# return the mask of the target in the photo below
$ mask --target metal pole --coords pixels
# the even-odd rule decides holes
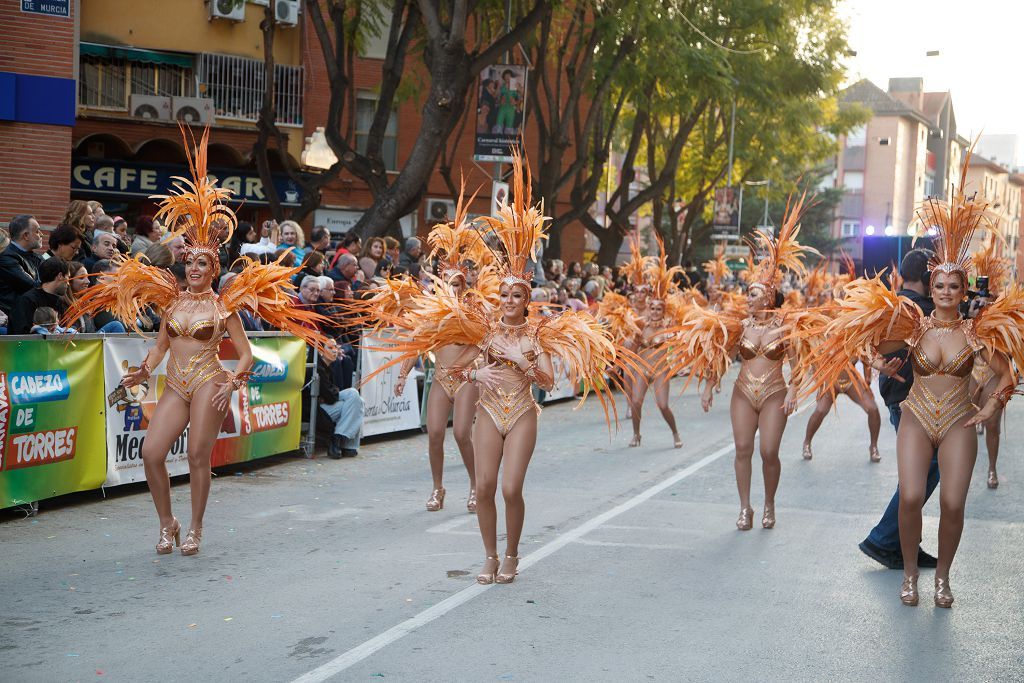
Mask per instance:
[[[744,189],[744,185],[745,184],[741,183],[739,189],[738,214],[739,212],[737,229],[739,233],[741,233],[742,217],[743,199]]]
[[[732,102],[732,107],[728,154],[728,187],[732,187],[733,181],[733,165],[734,143],[735,122],[736,112],[736,101],[734,95]]]
[[[770,179],[768,179],[765,192],[764,199],[764,212],[763,225],[768,226],[768,196],[770,189]]]

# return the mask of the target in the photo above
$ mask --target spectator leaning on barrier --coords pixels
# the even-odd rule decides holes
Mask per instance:
[[[40,284],[18,297],[10,315],[10,334],[28,334],[31,330],[34,312],[41,307],[50,307],[56,309],[61,317],[67,309],[67,303],[65,296],[68,286],[69,268],[67,262],[57,258],[51,258],[41,263],[39,267]]]
[[[0,311],[10,315],[18,297],[39,284],[39,268],[43,259],[34,251],[42,247],[42,238],[39,224],[34,217],[26,214],[21,214],[13,217],[9,223],[8,228],[10,243],[0,255]]]
[[[361,437],[364,411],[362,398],[355,388],[340,389],[335,382],[331,367],[338,359],[339,350],[335,341],[329,340],[319,358],[315,370],[319,379],[319,391],[318,420],[323,420],[333,433],[329,445],[328,456],[333,459],[357,456]],[[303,391],[302,400],[303,419],[308,420],[311,397],[308,386],[312,378],[312,368],[306,374],[307,388]]]
[[[64,328],[59,325],[58,315],[56,310],[52,308],[44,306],[36,309],[33,315],[33,325],[29,334],[51,335],[66,334],[73,334],[78,331],[73,328]]]

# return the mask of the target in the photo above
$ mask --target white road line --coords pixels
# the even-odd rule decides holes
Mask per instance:
[[[475,516],[468,513],[466,515],[452,519],[434,526],[427,529],[427,533],[447,533],[471,521],[477,521]]]
[[[297,678],[291,683],[321,683],[362,661],[383,648],[452,611],[493,587],[488,585],[473,584],[414,616],[400,623]],[[525,569],[572,543],[609,521],[633,509],[734,450],[734,445],[727,445],[636,495],[619,505],[562,534],[522,559],[519,564],[520,570]],[[813,402],[800,407],[794,414],[798,414],[812,406]]]
[[[604,547],[629,548],[653,550],[681,550],[686,548],[686,546],[678,545],[656,544],[633,543],[627,542],[617,542],[593,540],[585,539],[578,539],[575,543],[582,545]]]

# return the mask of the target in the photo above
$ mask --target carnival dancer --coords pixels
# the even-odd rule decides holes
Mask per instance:
[[[644,275],[649,295],[640,333],[634,339],[629,348],[637,353],[644,363],[644,372],[628,385],[629,401],[633,432],[629,447],[640,447],[642,437],[640,429],[644,399],[649,387],[653,387],[657,407],[672,433],[674,448],[682,448],[682,442],[673,413],[669,404],[669,387],[671,378],[678,370],[670,368],[662,363],[666,353],[666,344],[674,336],[670,330],[682,321],[674,314],[679,313],[678,306],[670,306],[670,297],[678,294],[674,280],[675,274],[683,272],[679,266],[668,267],[663,242],[658,238],[659,256],[649,261],[644,271]]]
[[[158,554],[169,554],[177,544],[184,556],[199,553],[211,477],[211,454],[234,391],[243,391],[251,374],[252,353],[237,311],[244,308],[274,325],[318,345],[325,340],[314,328],[321,317],[310,311],[296,309],[289,298],[290,279],[299,269],[247,260],[245,267],[217,296],[211,285],[219,270],[218,249],[228,242],[237,223],[233,212],[224,202],[231,196],[230,190],[219,188],[207,174],[207,151],[209,132],[207,128],[193,153],[186,136],[185,144],[192,180],[178,178],[170,196],[161,196],[157,217],[172,228],[172,236],[183,236],[187,287],[179,292],[173,274],[145,263],[141,253],[133,259],[114,255],[119,267],[81,294],[66,314],[65,320],[71,320],[106,309],[141,333],[137,320],[148,306],[156,307],[162,320],[155,344],[138,369],[123,376],[121,384],[132,388],[144,382],[169,352],[165,388],[158,400],[142,450],[146,477],[159,518]],[[180,537],[181,526],[172,512],[166,456],[187,427],[192,517],[184,541]],[[217,353],[226,332],[239,355],[235,371],[229,373],[221,364]]]
[[[869,440],[868,454],[870,463],[879,463],[881,459],[878,443],[881,424],[881,416],[870,388],[873,370],[869,364],[857,359],[839,378],[831,390],[818,391],[814,410],[808,419],[802,451],[803,460],[813,459],[812,441],[823,421],[834,405],[838,395],[845,395],[865,412],[868,424]],[[826,316],[830,316],[838,310],[834,300],[842,298],[843,287],[856,276],[855,266],[851,258],[843,252],[841,260],[846,269],[846,273],[840,274],[831,288],[832,296],[829,302],[818,310]],[[815,294],[814,299],[818,300],[821,294],[815,291],[817,283],[805,283],[805,287]],[[810,346],[819,343],[826,343],[825,338],[818,336],[807,340]],[[863,371],[859,373],[855,365],[859,360],[863,366]],[[808,274],[807,281],[816,274],[814,269]],[[800,355],[809,358],[809,352]],[[816,321],[814,325],[819,325],[822,321]],[[810,292],[806,298],[811,299]]]
[[[904,570],[899,599],[907,606],[918,605],[918,550],[921,539],[923,502],[930,463],[936,450],[942,476],[940,496],[939,546],[935,578],[934,604],[938,607],[950,607],[954,600],[948,576],[962,534],[966,499],[978,449],[974,426],[992,419],[1014,393],[1015,377],[1008,360],[1024,363],[1024,289],[1014,284],[975,318],[963,318],[959,310],[967,294],[970,240],[978,230],[993,230],[993,219],[984,200],[964,194],[970,157],[969,152],[949,203],[930,197],[919,210],[921,224],[935,227],[936,256],[930,261],[930,287],[935,310],[927,317],[916,304],[897,295],[895,288],[884,285],[879,277],[851,282],[836,317],[817,333],[827,335],[832,343],[820,346],[811,359],[815,380],[808,385],[810,390],[833,386],[850,358],[868,353],[877,369],[890,375],[896,371],[878,355],[908,347],[914,380],[898,430],[897,451],[899,478],[899,528]],[[969,383],[975,361],[984,358],[997,381],[980,410],[972,405]]]
[[[426,504],[427,511],[440,511],[444,506],[446,491],[443,485],[444,455],[444,442],[450,414],[452,418],[454,436],[469,478],[470,489],[466,504],[467,511],[475,514],[477,507],[472,429],[478,398],[478,388],[465,380],[465,368],[475,360],[478,351],[476,347],[468,344],[453,343],[441,345],[433,349],[434,367],[433,384],[427,398],[426,416],[428,440],[428,456],[434,486]],[[490,253],[478,232],[465,221],[472,198],[466,204],[460,195],[454,222],[436,225],[429,234],[428,241],[432,248],[430,260],[437,262],[437,270],[450,295],[460,297],[466,294],[472,269],[484,269],[484,280],[489,272],[486,267],[492,260]],[[403,394],[407,377],[415,362],[415,358],[409,358],[402,366],[394,390],[396,396]],[[479,281],[473,293],[479,293],[485,284]]]
[[[727,307],[720,312],[691,306],[684,323],[674,330],[678,335],[667,361],[670,367],[689,367],[691,377],[703,381],[702,406],[706,413],[712,406],[714,394],[734,355],[740,357],[740,370],[733,389],[730,410],[735,446],[735,473],[741,508],[735,527],[744,531],[752,528],[754,512],[750,502],[751,473],[755,436],[759,432],[765,495],[762,528],[771,529],[776,524],[775,497],[781,474],[779,448],[788,417],[796,407],[798,377],[787,385],[782,366],[788,358],[792,366],[796,365],[796,349],[786,341],[791,322],[780,308],[783,302],[778,287],[784,269],[804,276],[803,253],[815,251],[796,242],[804,201],[802,197],[789,205],[777,238],[760,231],[756,234],[757,243],[764,255],[752,273],[745,310]]]
[[[501,243],[494,253],[495,268],[500,284],[497,312],[484,305],[484,296],[470,289],[460,297],[444,281],[436,280],[434,294],[416,297],[404,319],[408,330],[391,347],[400,353],[395,362],[448,343],[477,347],[476,365],[471,358],[464,358],[460,378],[475,384],[479,392],[473,436],[478,520],[487,560],[476,581],[484,584],[513,582],[517,574],[520,541],[525,515],[523,484],[536,441],[539,410],[532,393],[533,384],[547,391],[554,386],[553,356],[560,358],[573,385],[583,381],[584,399],[593,388],[610,421],[613,410],[609,387],[602,376],[617,361],[615,348],[604,328],[588,313],[566,310],[544,317],[529,310],[532,275],[529,261],[535,261],[538,242],[544,237],[545,218],[540,207],[532,206],[530,172],[517,152],[513,162],[513,203],[502,203],[497,217],[480,219]],[[503,560],[498,557],[495,498],[500,470],[506,522],[506,547]]]
[[[977,278],[977,293],[970,310],[975,315],[995,296],[1007,288],[1012,262],[999,254],[1003,242],[992,235],[984,249],[971,258]],[[977,425],[978,435],[984,434],[988,461],[988,468],[986,485],[990,489],[996,489],[999,485],[997,466],[1001,437],[1001,422],[1005,411],[1000,406],[991,419]],[[998,379],[980,356],[976,360],[972,375],[972,395],[976,404],[992,392]]]

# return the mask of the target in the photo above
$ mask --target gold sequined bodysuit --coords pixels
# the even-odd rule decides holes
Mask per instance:
[[[456,395],[461,388],[467,384],[464,368],[444,367],[439,364],[435,366],[434,374],[434,378],[445,392],[449,399],[454,400]]]
[[[748,399],[755,410],[760,411],[766,400],[787,388],[781,369],[787,351],[783,336],[767,343],[753,342],[744,335],[739,342],[739,357],[743,360],[735,387]],[[747,361],[751,361],[760,356],[774,363],[768,371],[756,376],[749,370]],[[751,326],[749,322],[745,321],[744,326]]]
[[[170,341],[166,378],[167,386],[187,402],[191,402],[195,392],[209,381],[225,372],[217,354],[225,331],[225,313],[216,294],[211,291],[199,295],[183,292],[173,306],[165,313],[167,330]]]
[[[637,345],[637,352],[647,364],[649,371],[645,374],[648,383],[660,374],[657,371],[660,362],[666,351],[654,353],[651,351],[672,338],[673,334],[656,331],[666,328],[665,320],[656,322],[648,322],[643,332],[639,335]],[[649,337],[644,334],[653,332]]]
[[[518,366],[490,354],[490,347],[494,337],[501,333],[508,337],[535,336],[535,327],[530,321],[517,328],[511,328],[500,323],[488,334],[480,345],[484,364],[496,363],[497,381],[492,389],[480,384],[479,406],[489,415],[502,437],[508,434],[523,415],[532,410],[539,416],[541,409],[534,399],[532,389],[532,382]]]
[[[920,340],[929,329],[940,328],[928,317],[916,337],[916,343],[910,345],[910,357],[914,374],[914,380],[907,398],[901,405],[902,409],[911,412],[925,431],[932,444],[936,449],[950,428],[974,411],[969,394],[969,386],[975,358],[981,349],[972,332],[972,320],[961,321],[955,326],[945,329],[962,329],[968,342],[951,361],[942,365],[935,364],[920,347]],[[933,377],[955,377],[955,383],[940,394],[935,390]]]

